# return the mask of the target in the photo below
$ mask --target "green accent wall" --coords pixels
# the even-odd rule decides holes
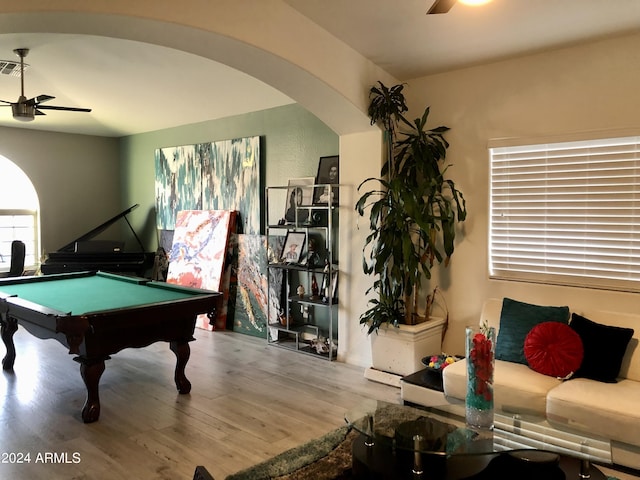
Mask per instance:
[[[259,135],[261,140],[262,173],[265,186],[286,185],[289,178],[316,176],[320,156],[337,155],[339,151],[339,136],[315,116],[296,104],[292,104],[266,110],[205,122],[125,137],[119,138],[122,209],[137,203],[141,206],[129,215],[130,221],[148,251],[154,251],[158,246],[155,219],[155,195],[154,182],[155,176],[154,153],[157,148],[192,144]]]

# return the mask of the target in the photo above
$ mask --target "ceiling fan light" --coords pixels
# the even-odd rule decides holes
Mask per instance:
[[[476,6],[483,5],[492,1],[493,0],[458,0],[460,4],[461,3],[470,6]]]
[[[34,120],[34,116],[22,115],[15,115],[12,117],[16,120],[25,122],[29,122]]]
[[[488,3],[492,0],[457,0],[461,3],[465,5],[469,5],[471,7],[476,7],[479,5],[485,5],[483,4]]]

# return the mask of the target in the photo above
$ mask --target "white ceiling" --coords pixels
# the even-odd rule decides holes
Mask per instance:
[[[284,0],[289,4],[399,79],[405,80],[429,74],[565,46],[608,36],[613,36],[640,30],[640,0],[494,0],[482,6],[468,6],[458,2],[447,14],[431,15],[425,14],[435,0]]]
[[[0,60],[18,60],[12,49],[26,47],[32,49],[25,61],[30,65],[25,74],[25,96],[29,98],[43,94],[55,96],[49,103],[55,105],[93,108],[91,113],[47,111],[32,122],[24,123],[12,119],[10,107],[0,107],[0,126],[5,126],[118,137],[235,115],[291,103],[291,99],[263,83],[235,70],[201,57],[149,44],[95,36],[25,33],[21,34],[0,34]],[[640,30],[640,0],[496,0],[482,7],[469,7],[458,3],[445,15],[425,15],[433,0],[284,0],[290,5],[399,79],[406,80],[424,75],[541,51]],[[16,101],[20,92],[20,77],[0,75],[0,100]]]
[[[32,128],[54,131],[118,137],[230,116],[292,103],[291,99],[256,79],[238,71],[207,59],[183,52],[144,43],[96,36],[53,34],[17,34],[13,35],[0,35],[0,60],[18,60],[12,49],[26,47],[31,49],[25,61],[29,66],[25,72],[25,95],[28,99],[45,93],[57,98],[46,103],[52,105],[91,108],[92,112],[84,113],[44,110],[45,116],[37,116],[32,122],[24,123],[12,119],[10,107],[0,107],[0,126]],[[15,102],[20,94],[20,77],[0,75],[0,99]]]

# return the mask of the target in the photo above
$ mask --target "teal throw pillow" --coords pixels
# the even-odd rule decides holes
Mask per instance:
[[[496,342],[495,359],[502,360],[528,365],[524,351],[525,338],[532,328],[540,323],[554,321],[569,324],[569,311],[568,306],[542,306],[525,303],[508,298],[504,298],[502,308],[498,336]]]

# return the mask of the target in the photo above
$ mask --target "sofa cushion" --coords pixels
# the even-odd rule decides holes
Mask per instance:
[[[499,410],[517,413],[530,413],[544,416],[546,409],[546,397],[549,390],[559,385],[561,381],[553,377],[542,375],[532,370],[526,365],[504,361],[496,360],[494,372],[494,405]],[[448,366],[443,372],[443,387],[445,396],[464,401],[466,396],[467,384],[467,362],[465,358]]]
[[[582,340],[584,351],[584,358],[580,367],[574,375],[604,382],[615,383],[619,373],[627,346],[634,333],[634,329],[601,324],[595,322],[573,312],[570,325],[578,334]]]
[[[559,322],[543,322],[532,328],[525,338],[524,352],[528,365],[535,371],[542,374],[565,379],[573,375],[580,367],[584,353],[581,338],[570,326]]]
[[[526,336],[533,327],[542,322],[553,321],[567,324],[569,320],[569,308],[565,306],[558,307],[554,306],[542,306],[525,303],[504,297],[500,318],[500,326],[496,343],[496,359],[514,362],[527,365],[527,361],[524,354],[524,343]]]
[[[547,397],[547,418],[552,423],[567,426],[577,430],[609,439],[637,445],[640,438],[640,383],[632,380],[622,379],[614,384],[600,382],[584,378],[573,378],[551,390]]]

